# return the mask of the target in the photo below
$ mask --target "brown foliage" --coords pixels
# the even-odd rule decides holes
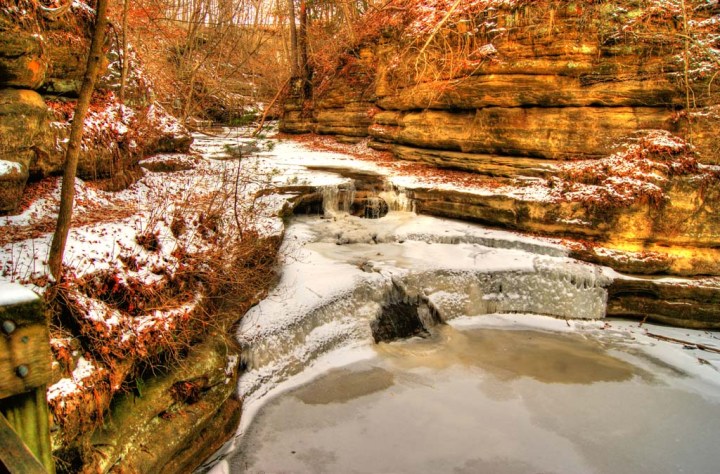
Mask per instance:
[[[622,151],[603,159],[570,162],[560,166],[558,175],[547,182],[557,200],[579,202],[591,206],[603,208],[625,206],[637,203],[648,203],[655,206],[660,205],[665,198],[665,188],[671,178],[686,175],[705,175],[707,172],[701,172],[692,146],[683,140],[663,130],[642,131],[634,142],[628,143]]]

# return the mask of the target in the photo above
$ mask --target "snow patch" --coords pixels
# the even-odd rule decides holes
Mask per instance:
[[[31,303],[39,299],[38,295],[29,289],[19,284],[3,282],[0,281],[0,307]]]
[[[4,160],[0,160],[0,178],[4,176],[22,172],[22,166],[20,163]]]

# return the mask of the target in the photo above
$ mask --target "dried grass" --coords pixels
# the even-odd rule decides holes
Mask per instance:
[[[244,192],[256,178],[253,170],[242,168],[239,160],[236,173],[227,172],[213,189],[188,195],[181,201],[170,191],[153,207],[157,212],[151,213],[137,230],[136,239],[141,249],[120,247],[116,266],[79,276],[69,267],[62,281],[48,288],[55,335],[59,337],[72,333],[83,357],[98,369],[71,393],[51,399],[50,404],[56,424],[61,427],[63,452],[71,453],[73,446],[85,452],[81,445],[85,435],[99,426],[115,395],[136,388],[139,379],[180,366],[189,349],[212,333],[226,334],[239,317],[264,296],[276,279],[276,264],[281,237],[267,233],[259,219],[263,212],[262,203]],[[59,343],[54,353],[66,377],[72,377],[73,365],[64,346]],[[192,387],[178,387],[175,395],[189,403],[193,398]],[[171,228],[176,241],[164,241],[159,229],[164,226]],[[147,256],[159,253],[170,256],[152,260]]]

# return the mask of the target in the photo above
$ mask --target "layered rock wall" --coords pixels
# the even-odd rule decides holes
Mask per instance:
[[[709,166],[719,163],[720,93],[701,67],[714,67],[712,60],[683,42],[683,12],[649,1],[570,2],[561,1],[495,2],[502,5],[445,24],[435,32],[434,44],[444,45],[422,51],[424,38],[414,40],[405,33],[387,33],[360,51],[355,74],[334,75],[312,102],[299,103],[297,95],[288,101],[281,129],[290,132],[306,132],[371,138],[371,146],[392,151],[397,158],[483,174],[493,181],[518,182],[513,178],[534,178],[547,187],[544,199],[438,192],[432,189],[416,192],[420,211],[483,222],[541,234],[586,239],[609,248],[640,253],[659,252],[662,264],[634,265],[598,256],[592,258],[622,270],[689,275],[720,274],[719,258],[720,222],[714,217],[720,190]],[[560,169],[570,161],[602,159],[628,148],[649,130],[666,132],[692,143],[700,167],[689,174],[669,173],[656,182],[664,197],[651,203],[637,189],[637,199],[600,206],[596,200],[578,199],[552,188]],[[719,18],[720,7],[704,2],[688,2],[693,41],[701,42],[703,28]],[[374,74],[373,89],[352,87],[358,73]]]
[[[427,27],[420,10],[398,31],[386,30],[358,54],[358,68],[374,77],[373,88],[350,88],[354,76],[334,74],[312,101],[289,98],[281,130],[369,138],[371,147],[392,151],[396,158],[485,175],[489,187],[482,193],[461,190],[416,189],[412,192],[419,212],[464,219],[541,235],[567,238],[574,256],[635,275],[676,275],[690,278],[678,286],[647,276],[619,281],[611,293],[608,315],[638,315],[676,324],[718,327],[720,313],[712,308],[720,293],[717,283],[707,283],[702,277],[720,275],[720,187],[717,166],[720,162],[720,87],[712,79],[719,68],[717,33],[720,11],[718,2],[690,1],[684,3],[647,0],[588,2],[544,0],[536,1],[488,1],[486,10],[465,3],[443,21],[442,11]],[[693,145],[678,152],[674,144],[684,141]],[[409,1],[401,4],[409,12],[416,3]],[[646,135],[666,138],[646,141]]]

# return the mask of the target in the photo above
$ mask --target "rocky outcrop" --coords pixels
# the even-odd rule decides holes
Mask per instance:
[[[635,318],[684,327],[704,329],[720,329],[720,289],[717,283],[709,280],[703,281],[674,281],[670,279],[643,277],[617,278],[608,289],[608,299],[607,316]]]
[[[44,42],[39,34],[34,34],[24,31],[20,31],[13,34],[0,33],[0,82],[3,86],[30,89],[36,89],[43,84],[48,66],[48,57],[44,49]]]
[[[312,107],[308,107],[302,79],[291,80],[290,94],[284,105],[283,112],[283,119],[280,126],[281,131],[289,133],[316,133],[334,135],[340,140],[354,142],[368,135],[368,129],[373,123],[375,92],[373,86],[376,56],[371,48],[363,48],[357,54],[356,60],[349,65],[339,65],[332,77],[327,79],[318,90],[314,90],[315,100]]]
[[[322,84],[327,91],[300,105],[296,96],[288,102],[281,127],[284,131],[360,136],[365,128],[372,147],[392,151],[397,158],[486,175],[490,190],[479,193],[418,188],[413,194],[419,212],[470,220],[536,234],[570,239],[574,256],[633,274],[665,274],[689,277],[720,274],[718,259],[720,187],[712,165],[720,164],[720,143],[716,131],[720,126],[720,91],[708,71],[717,69],[712,29],[720,13],[718,5],[690,1],[685,12],[678,6],[626,1],[580,2],[545,0],[536,2],[492,2],[492,9],[464,4],[438,28],[424,27],[422,13],[406,1],[404,14],[416,15],[395,31],[387,30],[363,47],[357,63],[374,72],[373,91],[347,92],[349,80],[336,74]],[[644,171],[649,176],[662,176],[652,185],[662,191],[650,197],[643,194],[647,183],[631,183],[623,173],[641,163],[657,147],[644,145],[642,137],[649,129],[692,142],[695,164],[680,172]],[[653,290],[652,312],[659,320],[680,321],[665,291]],[[585,175],[571,170],[573,161],[606,160],[610,156],[620,156]],[[624,314],[640,310],[624,293],[609,309],[609,314]],[[683,16],[689,16],[694,46],[684,42]],[[678,155],[662,152],[656,155],[660,167],[668,167]],[[614,195],[623,181],[635,187],[620,200]],[[578,182],[586,185],[585,194],[570,192]],[[643,154],[640,161],[630,161],[634,152]]]
[[[677,180],[667,190],[668,198],[658,206],[638,204],[620,208],[591,207],[575,202],[554,202],[526,199],[500,194],[484,194],[432,189],[416,189],[410,195],[416,202],[418,212],[478,222],[541,235],[550,235],[572,239],[577,242],[573,251],[573,257],[609,266],[619,271],[637,274],[670,274],[686,276],[707,275],[720,275],[720,252],[716,245],[720,223],[715,203],[720,202],[720,187],[709,186],[703,202],[697,202],[698,196],[696,185],[692,180]]]
[[[533,157],[551,160],[586,158],[595,158],[609,155],[618,149],[618,137],[627,137],[638,130],[649,129],[663,129],[681,133],[680,126],[674,121],[672,111],[647,107],[507,107],[484,107],[471,111],[439,110],[384,112],[378,114],[377,121],[382,127],[376,132],[375,126],[369,129],[371,136],[379,141],[387,141],[420,149],[438,149],[468,153],[464,158],[469,164],[460,167],[467,168],[483,163],[483,157],[475,154],[520,157]]]
[[[43,93],[47,95],[77,97],[81,88],[89,46],[89,39],[80,35],[69,35],[66,29],[49,30],[43,35],[46,39],[44,46],[50,59],[46,77],[41,86]],[[103,70],[107,67],[107,62],[103,66]]]
[[[122,465],[122,469],[129,472],[156,472],[160,473],[189,472],[218,449],[236,431],[241,411],[240,401],[236,398],[238,347],[222,334],[215,333],[194,347],[181,365],[166,373],[149,379],[139,393],[127,393],[115,402],[104,426],[93,434],[90,442],[93,447],[94,460],[85,460],[85,469],[108,473],[116,465]]]
[[[65,13],[53,19],[42,18],[32,9],[20,14],[17,8],[0,8],[0,163],[7,163],[0,166],[0,212],[12,211],[17,207],[27,181],[61,173],[74,101],[79,92],[89,43],[89,26],[92,21],[92,10],[77,2]],[[78,176],[84,179],[110,178],[127,183],[126,177],[136,175],[130,172],[144,156],[156,152],[187,151],[192,141],[188,131],[153,102],[144,80],[132,80],[127,95],[127,105],[119,104],[112,91],[118,88],[118,75],[108,68],[109,60],[104,63],[105,76],[97,88],[98,93],[85,124],[85,132],[79,160]],[[117,46],[109,38],[108,55],[116,54]]]
[[[0,182],[2,186],[0,193],[0,211],[8,211],[14,209],[20,199],[38,150],[43,149],[47,143],[47,131],[49,127],[49,112],[41,96],[32,90],[22,89],[0,89],[0,165]]]

